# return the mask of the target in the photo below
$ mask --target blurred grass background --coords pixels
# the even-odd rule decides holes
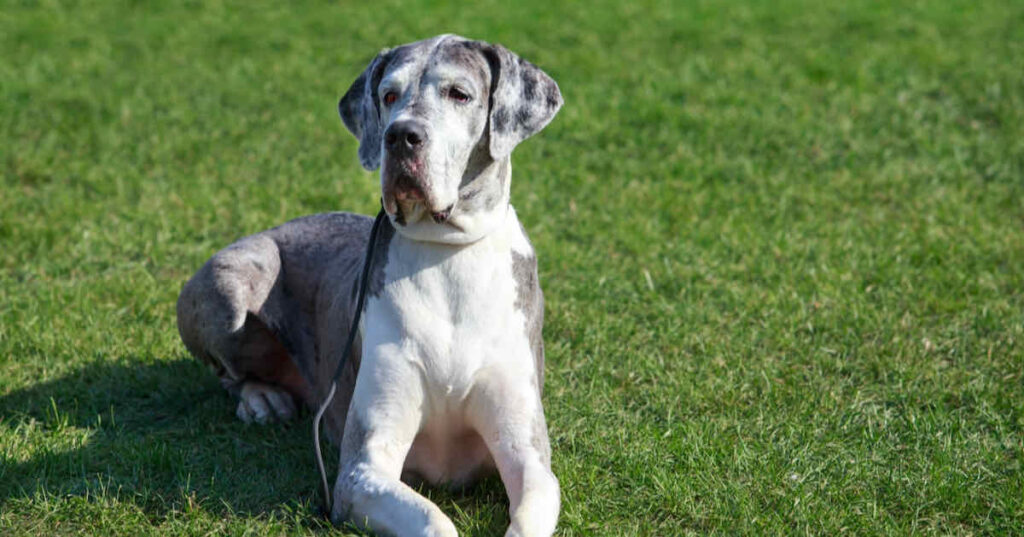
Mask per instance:
[[[355,141],[337,120],[336,101],[379,49],[448,31],[505,45],[547,70],[560,84],[567,105],[549,127],[514,153],[513,202],[538,251],[547,301],[545,402],[563,500],[561,535],[820,534],[903,535],[1019,535],[1024,533],[1024,352],[1024,4],[1015,1],[819,2],[796,0],[553,3],[525,2],[13,2],[0,2],[0,528],[4,535],[324,534],[338,531],[315,519],[316,485],[307,420],[287,427],[247,427],[235,420],[232,401],[179,344],[173,304],[180,286],[208,256],[235,239],[304,214],[335,210],[376,211],[376,176],[359,168]],[[501,483],[492,478],[467,495],[427,489],[465,535],[500,535],[508,521]]]

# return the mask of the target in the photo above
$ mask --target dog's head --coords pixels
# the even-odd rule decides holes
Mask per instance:
[[[465,243],[481,235],[482,212],[499,210],[508,202],[509,155],[514,147],[549,123],[563,103],[558,86],[546,73],[502,47],[451,35],[444,35],[380,52],[339,101],[339,112],[346,127],[359,139],[359,160],[368,171],[380,167],[383,205],[400,232],[413,237]]]

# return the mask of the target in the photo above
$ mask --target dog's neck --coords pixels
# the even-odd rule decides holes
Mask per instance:
[[[429,218],[421,218],[414,222],[402,225],[395,222],[395,217],[391,217],[392,223],[400,235],[413,240],[455,245],[465,245],[473,243],[486,236],[501,226],[509,213],[511,168],[510,156],[478,167],[470,166],[463,179],[459,192],[459,200],[447,221],[439,224]]]

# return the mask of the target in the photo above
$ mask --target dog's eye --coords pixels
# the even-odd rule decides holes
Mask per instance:
[[[448,97],[453,100],[459,103],[466,103],[471,100],[471,96],[457,87],[451,87],[448,91]]]
[[[398,97],[397,93],[393,91],[388,91],[383,97],[383,101],[386,105],[390,105],[396,102]]]

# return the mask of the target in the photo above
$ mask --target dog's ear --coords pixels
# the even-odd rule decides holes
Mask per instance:
[[[361,165],[368,170],[375,170],[380,166],[381,156],[382,129],[377,88],[385,70],[393,55],[393,50],[384,49],[372,60],[364,71],[353,83],[338,104],[339,115],[345,125],[359,141],[358,153]]]
[[[489,124],[489,147],[492,158],[497,160],[508,156],[517,144],[539,131],[549,123],[563,104],[563,99],[556,82],[539,68],[499,45],[483,44],[482,50],[490,66],[492,77]]]

